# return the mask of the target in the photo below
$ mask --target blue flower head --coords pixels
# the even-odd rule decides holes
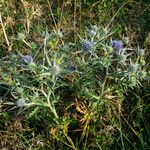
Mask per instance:
[[[69,70],[74,71],[78,68],[75,67],[77,66],[73,64],[69,66]]]
[[[112,40],[111,43],[112,48],[117,52],[120,52],[123,48],[123,42],[120,40]]]
[[[83,50],[87,52],[89,52],[93,49],[94,45],[93,42],[91,42],[86,40],[84,41],[82,47],[83,45]]]
[[[32,56],[30,55],[26,55],[22,56],[22,57],[20,61],[21,65],[25,65],[25,66],[32,62],[33,60]]]
[[[128,71],[131,72],[137,72],[138,68],[138,64],[132,64],[128,67]]]

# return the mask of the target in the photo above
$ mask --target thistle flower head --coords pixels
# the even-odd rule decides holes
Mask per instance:
[[[120,53],[123,48],[123,42],[120,40],[112,40],[111,42],[111,46],[114,50],[115,51],[119,53]]]
[[[132,64],[128,67],[128,71],[131,72],[136,72],[138,69],[138,64],[134,63],[136,64]]]
[[[75,64],[73,64],[69,66],[69,70],[74,71],[77,69]]]
[[[84,43],[83,44],[82,47],[83,45],[83,50],[87,52],[89,52],[93,49],[94,45],[93,42],[92,42],[86,40],[82,42]]]
[[[20,61],[21,65],[25,65],[25,66],[32,62],[33,60],[32,56],[30,55],[26,55],[22,56],[22,57]]]

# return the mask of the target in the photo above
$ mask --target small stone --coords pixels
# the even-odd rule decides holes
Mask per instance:
[[[111,45],[114,51],[117,51],[115,52],[120,53],[122,51],[123,47],[123,42],[120,40],[112,40],[111,43]]]

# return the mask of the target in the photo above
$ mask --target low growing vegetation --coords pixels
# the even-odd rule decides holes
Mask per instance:
[[[38,0],[33,1],[15,0],[2,0],[0,5],[1,9],[0,20],[1,26],[0,31],[0,132],[0,149],[19,149],[42,150],[52,149],[67,150],[106,150],[117,149],[130,150],[146,150],[150,149],[150,128],[149,123],[150,119],[149,115],[150,103],[149,105],[150,89],[149,83],[150,79],[149,54],[149,37],[148,33],[150,28],[144,30],[148,19],[145,13],[149,14],[149,1],[141,1],[137,2],[133,0],[124,1],[120,0],[93,1],[83,0],[50,1]],[[138,8],[142,9],[137,17],[134,13]],[[138,24],[142,20],[146,21],[138,29]],[[138,19],[136,23],[130,21]],[[135,4],[139,7],[133,9]],[[137,18],[142,15],[143,18]]]

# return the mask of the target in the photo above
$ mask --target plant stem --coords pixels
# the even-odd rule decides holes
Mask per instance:
[[[7,36],[4,25],[2,19],[2,18],[0,13],[0,21],[4,35],[8,48],[10,46],[9,41],[7,37]]]

